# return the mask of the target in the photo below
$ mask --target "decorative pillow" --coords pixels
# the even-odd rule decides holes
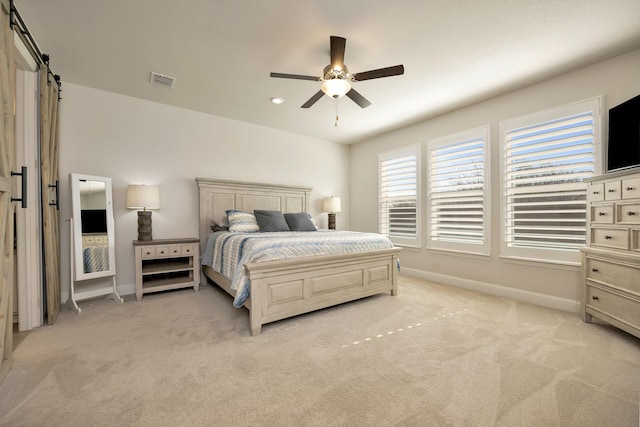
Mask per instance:
[[[227,210],[227,215],[229,223],[229,231],[234,232],[259,232],[259,227],[257,223],[256,218],[253,214],[246,212],[231,210]]]
[[[271,232],[290,231],[289,225],[288,225],[282,212],[278,211],[268,210],[254,210],[254,214],[256,218],[260,231],[261,232]]]
[[[317,228],[313,222],[311,216],[307,213],[302,212],[298,213],[288,213],[283,215],[291,231],[316,231]]]

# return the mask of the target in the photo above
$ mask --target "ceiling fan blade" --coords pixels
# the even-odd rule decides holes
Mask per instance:
[[[400,75],[404,74],[404,65],[395,65],[397,66],[388,67],[369,71],[360,73],[356,73],[352,75],[353,80],[358,81],[368,80],[373,79],[393,76]]]
[[[320,81],[320,78],[318,77],[304,75],[290,74],[280,73],[276,73],[272,72],[269,77],[278,78],[294,79],[305,80],[316,81]]]
[[[347,98],[348,97],[352,100],[358,105],[362,108],[365,108],[372,104],[358,92],[354,89],[353,88],[348,92],[346,94]]]
[[[342,70],[344,67],[344,60],[346,40],[345,38],[337,36],[330,36],[330,48],[331,64],[331,68],[335,70],[336,69]]]
[[[324,91],[320,90],[315,94],[306,102],[300,107],[303,108],[309,108],[315,104],[318,100],[324,96]]]

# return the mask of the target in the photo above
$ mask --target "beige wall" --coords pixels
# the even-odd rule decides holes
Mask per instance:
[[[580,268],[551,266],[545,264],[508,261],[500,258],[499,123],[503,120],[604,95],[604,119],[609,108],[640,93],[640,49],[506,94],[478,104],[442,115],[385,135],[351,146],[350,173],[351,198],[350,203],[352,229],[360,231],[377,231],[377,169],[378,153],[395,148],[417,143],[422,144],[422,177],[427,176],[424,162],[426,140],[489,124],[491,128],[491,229],[492,249],[490,257],[463,256],[425,249],[426,235],[424,231],[422,249],[403,249],[401,260],[404,272],[456,285],[570,310],[577,310],[577,302],[582,296]],[[423,198],[423,213],[427,203]]]
[[[349,200],[348,173],[348,147],[343,145],[213,116],[71,84],[63,83],[61,110],[61,149],[60,168],[61,190],[61,253],[63,301],[69,296],[69,224],[67,220],[71,215],[68,174],[72,172],[112,177],[116,242],[117,284],[123,294],[133,293],[135,280],[132,241],[137,238],[137,214],[124,208],[127,184],[156,184],[160,187],[161,209],[153,212],[153,238],[198,237],[198,194],[195,176],[296,185],[313,187],[311,198],[311,213],[321,226],[327,227],[327,216],[321,212],[323,197],[333,195]],[[338,228],[349,228],[349,205],[338,216]]]

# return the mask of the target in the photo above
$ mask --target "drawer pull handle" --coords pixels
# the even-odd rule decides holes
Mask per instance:
[[[629,191],[630,191],[634,190],[634,187],[626,187],[626,190]]]
[[[608,240],[612,239],[612,236],[608,235],[605,235],[604,238]]]
[[[596,195],[600,193],[597,191],[593,191],[592,195],[593,194]]]
[[[608,192],[610,193],[614,193],[617,191],[614,189],[609,189]]]
[[[600,216],[604,216],[607,214],[604,212],[599,212],[598,215]]]
[[[627,214],[629,216],[637,215],[636,214],[636,212],[632,211],[628,211]]]
[[[148,251],[144,254],[149,255],[152,253]]]
[[[592,268],[591,271],[593,272],[597,272],[600,271],[596,268]]]
[[[600,298],[596,296],[592,296],[592,299],[598,301],[599,299]]]

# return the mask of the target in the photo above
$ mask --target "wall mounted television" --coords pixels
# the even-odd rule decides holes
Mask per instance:
[[[96,233],[107,233],[107,225],[106,210],[102,209],[103,210],[81,210],[81,228],[83,234]]]
[[[609,127],[607,149],[607,172],[636,167],[640,167],[640,94],[614,107],[609,110]]]

